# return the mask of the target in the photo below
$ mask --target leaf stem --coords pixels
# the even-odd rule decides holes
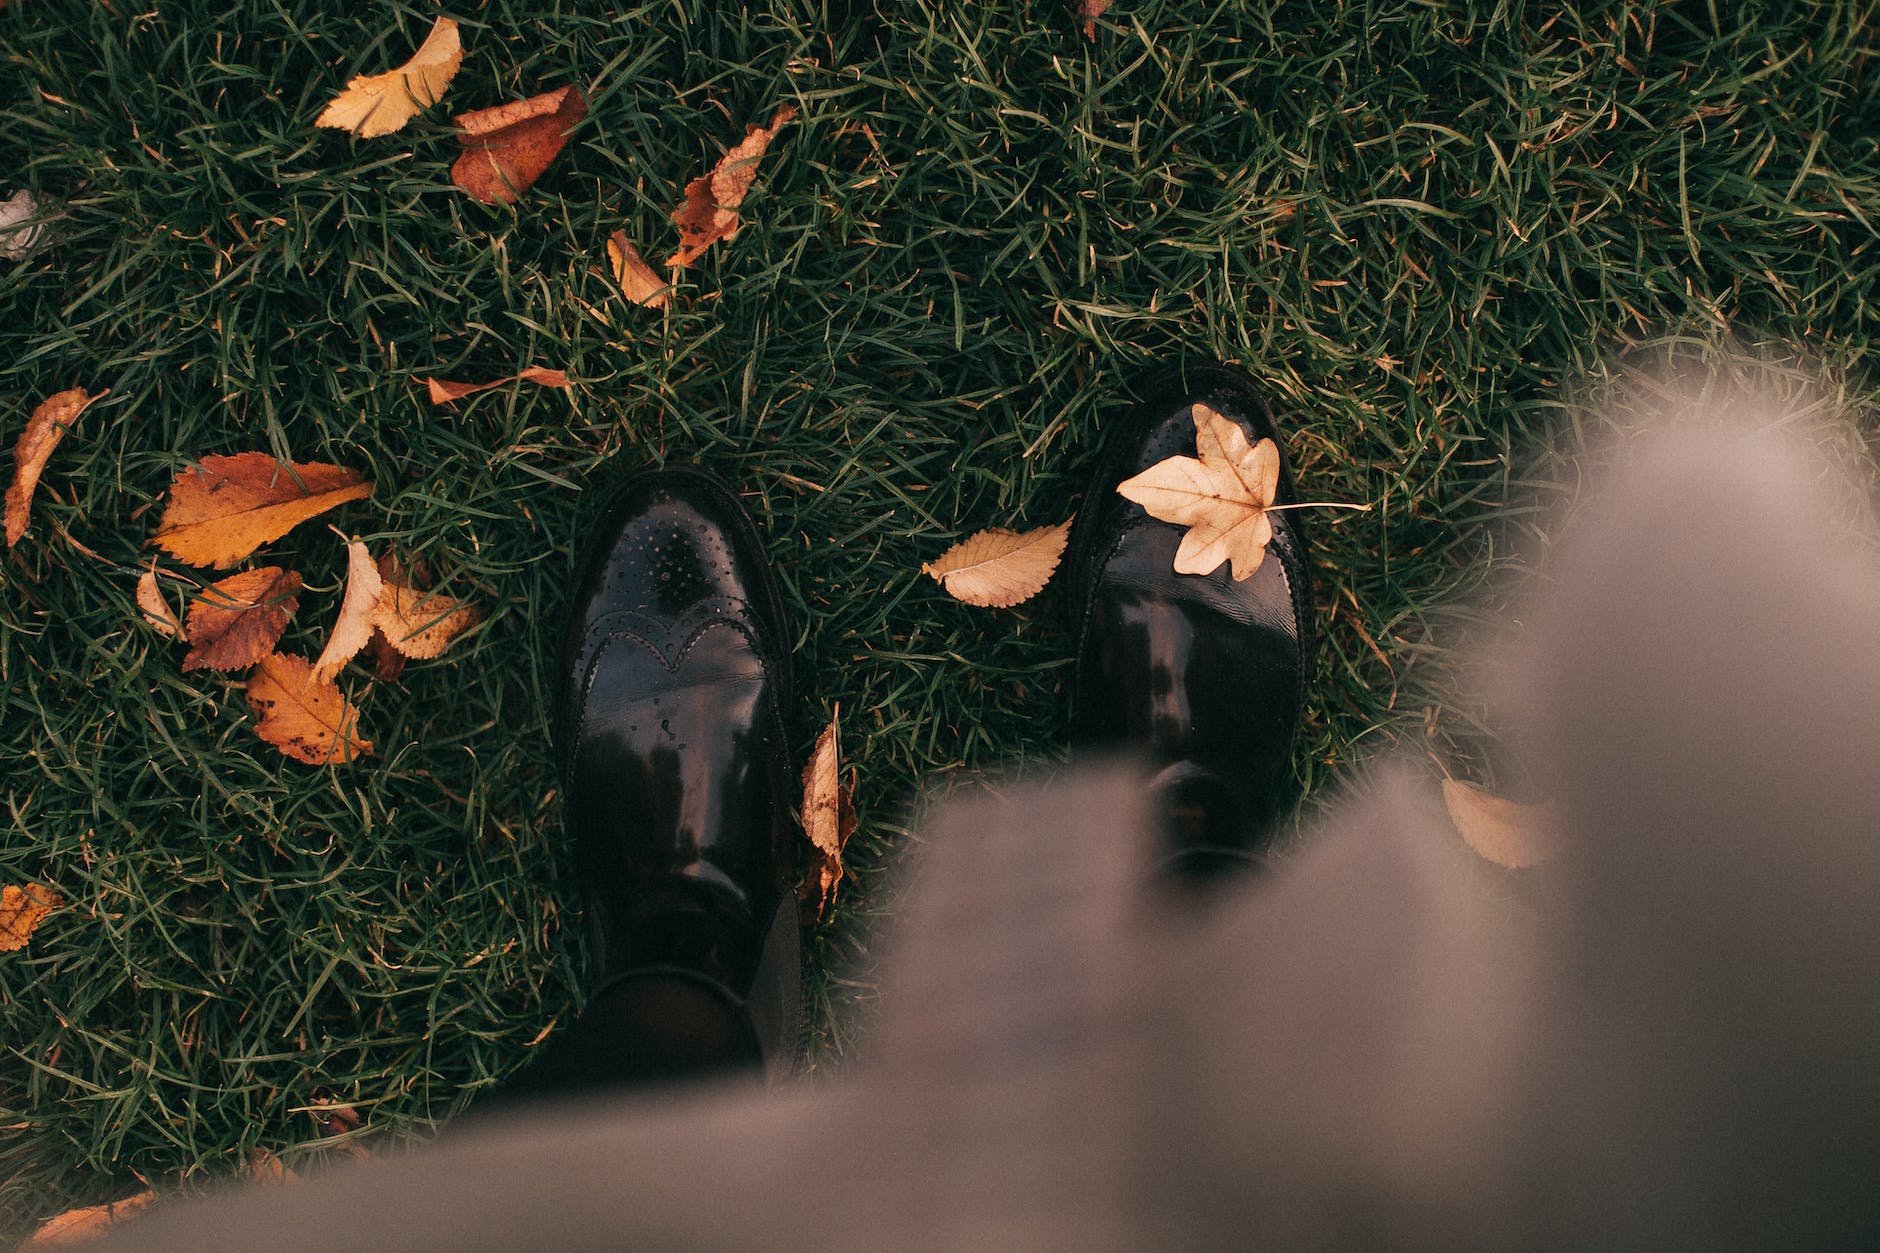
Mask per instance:
[[[1274,512],[1308,508],[1330,508],[1369,512],[1375,507],[1371,504],[1354,504],[1339,502],[1296,502],[1289,504],[1266,506],[1262,512]]]

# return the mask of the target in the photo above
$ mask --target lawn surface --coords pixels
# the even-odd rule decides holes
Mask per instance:
[[[0,9],[0,198],[21,187],[63,207],[48,243],[0,269],[0,448],[52,391],[108,388],[51,458],[26,538],[0,563],[0,883],[47,882],[71,903],[0,964],[0,1243],[68,1204],[232,1174],[259,1148],[305,1167],[328,1132],[315,1106],[353,1106],[368,1138],[421,1130],[502,1079],[576,1003],[580,963],[544,709],[571,546],[598,493],[632,466],[690,460],[737,483],[768,537],[793,615],[805,691],[800,748],[839,702],[868,866],[892,855],[921,782],[1061,754],[1070,650],[1058,588],[1012,611],[949,602],[918,568],[971,530],[1059,523],[1072,512],[1099,437],[1145,364],[1199,355],[1241,362],[1269,389],[1308,496],[1378,507],[1312,519],[1323,647],[1298,763],[1308,796],[1393,742],[1466,766],[1477,733],[1433,605],[1477,585],[1501,555],[1491,527],[1527,447],[1572,421],[1571,397],[1673,340],[1702,355],[1733,337],[1867,399],[1868,346],[1880,328],[1880,75],[1872,5],[1118,2],[1086,41],[1068,7],[1048,0],[591,4],[504,0],[456,7],[468,55],[446,99],[397,136],[361,141],[311,122],[349,75],[396,66],[431,28],[431,6],[19,0]],[[379,752],[352,767],[305,767],[258,741],[235,677],[180,669],[182,651],[142,625],[131,598],[166,485],[193,457],[253,450],[363,469],[377,492],[326,520],[428,560],[446,589],[491,609],[477,633],[386,683],[360,663],[340,676]],[[736,241],[712,248],[665,312],[626,303],[604,271],[607,234],[622,228],[657,265],[678,242],[668,216],[685,182],[783,102],[801,109],[767,156]],[[575,83],[592,109],[563,156],[514,209],[486,209],[451,187],[452,115]],[[283,648],[317,653],[337,607],[342,546],[316,523],[265,550],[309,580]],[[813,946],[823,1007],[854,993],[830,976],[879,893],[865,874]],[[494,379],[531,364],[566,369],[576,388],[503,387],[444,409],[426,403],[420,378]]]

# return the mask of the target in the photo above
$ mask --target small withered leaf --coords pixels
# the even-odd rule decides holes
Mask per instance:
[[[838,740],[839,711],[819,737],[802,777],[803,796],[801,812],[803,829],[813,849],[813,860],[799,889],[799,899],[811,907],[810,914],[819,919],[834,901],[837,887],[845,874],[842,856],[857,824],[850,791],[841,786]]]
[[[669,269],[691,265],[712,243],[735,238],[742,224],[737,210],[755,180],[758,163],[779,130],[797,115],[795,107],[784,105],[775,110],[768,126],[748,126],[746,137],[721,157],[711,172],[687,183],[682,203],[673,210],[672,219],[680,231],[681,247],[667,262]]]
[[[1476,853],[1496,864],[1513,869],[1534,866],[1556,854],[1561,844],[1560,817],[1554,802],[1522,803],[1499,797],[1458,779],[1443,779],[1442,786],[1443,800],[1458,834]]]
[[[569,86],[505,105],[458,115],[454,120],[461,129],[457,137],[465,150],[451,167],[452,182],[474,198],[486,204],[512,204],[538,180],[565,145],[569,134],[587,113],[587,101],[580,89]]]
[[[73,422],[86,407],[105,393],[92,396],[79,387],[52,395],[35,408],[15,446],[15,476],[5,495],[4,524],[7,543],[10,549],[22,537],[29,523],[31,499],[47,460]]]
[[[185,672],[205,667],[226,670],[246,669],[271,653],[296,609],[302,581],[300,574],[272,565],[239,573],[221,580],[199,593],[188,610],[186,634],[192,646],[181,667]]]
[[[1069,522],[1018,533],[1001,527],[981,531],[950,547],[933,563],[924,563],[921,570],[940,583],[951,596],[970,604],[989,607],[1011,607],[1037,594],[1048,582],[1060,562],[1068,540]]]
[[[452,19],[439,17],[422,45],[404,65],[382,74],[354,76],[315,121],[315,126],[349,130],[364,138],[393,133],[405,126],[416,113],[440,99],[460,66],[463,54],[458,26]]]
[[[624,230],[615,230],[609,238],[607,245],[611,274],[629,300],[650,308],[662,308],[670,304],[672,289],[644,260],[629,240]]]
[[[472,604],[433,592],[424,592],[397,581],[386,579],[371,621],[392,647],[410,659],[426,659],[438,656],[458,637],[483,619],[483,611]]]
[[[8,884],[0,888],[0,952],[12,952],[24,948],[46,915],[64,903],[58,893],[48,886],[29,882],[23,885]]]
[[[314,682],[331,682],[348,661],[367,645],[373,634],[372,622],[383,584],[378,568],[363,541],[353,540],[347,542],[348,562],[345,590],[340,609],[325,646],[311,668]]]
[[[148,624],[161,635],[184,640],[186,636],[182,622],[178,619],[160,588],[156,573],[156,562],[153,558],[148,568],[139,578],[136,591],[136,601]]]
[[[244,695],[257,720],[257,733],[287,756],[311,764],[346,763],[373,751],[373,745],[358,735],[358,712],[332,682],[315,682],[311,665],[303,658],[275,653],[263,659],[251,673]]]
[[[267,453],[250,452],[227,456],[209,456],[175,477],[154,543],[176,558],[191,565],[229,568],[264,544],[284,536],[295,526],[342,503],[370,496],[374,486],[358,471],[326,463],[283,463]]]
[[[463,383],[429,378],[425,379],[430,402],[434,405],[441,405],[514,382],[526,382],[559,389],[568,389],[573,385],[564,371],[543,367],[528,367],[514,375],[482,383]]]

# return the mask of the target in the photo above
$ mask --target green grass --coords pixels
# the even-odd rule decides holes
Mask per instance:
[[[1869,345],[1880,330],[1880,76],[1872,4],[1117,3],[1091,44],[1054,0],[586,4],[509,0],[456,8],[469,54],[446,100],[398,136],[359,142],[310,123],[345,78],[400,62],[430,28],[429,6],[29,0],[0,9],[0,179],[65,205],[54,243],[0,269],[0,445],[53,390],[110,388],[52,457],[27,537],[0,566],[0,881],[43,880],[72,900],[0,974],[0,1241],[56,1210],[134,1186],[230,1174],[260,1146],[303,1163],[322,1134],[310,1105],[349,1102],[378,1134],[409,1132],[450,1114],[527,1059],[526,1044],[573,1009],[579,965],[545,717],[552,622],[593,495],[631,466],[684,459],[736,481],[769,537],[793,612],[806,691],[801,746],[838,701],[859,783],[863,874],[814,948],[823,1011],[867,991],[833,972],[853,959],[918,789],[1012,760],[1060,758],[1070,645],[1056,590],[1012,612],[950,603],[917,567],[969,531],[1067,518],[1102,431],[1146,363],[1204,354],[1245,363],[1269,388],[1309,494],[1378,508],[1312,519],[1324,645],[1298,766],[1309,796],[1389,745],[1468,763],[1482,739],[1439,604],[1478,586],[1503,560],[1498,519],[1526,449],[1573,430],[1577,400],[1668,343],[1712,356],[1733,340],[1837,386],[1871,415]],[[449,590],[492,608],[481,632],[391,684],[345,674],[380,756],[356,768],[304,768],[257,741],[236,683],[196,671],[139,623],[131,594],[168,480],[193,457],[254,449],[363,468],[378,492],[333,516],[344,529],[427,556]],[[782,101],[802,109],[771,150],[736,241],[714,248],[664,314],[626,305],[601,272],[606,234],[620,226],[657,262],[676,242],[666,216],[684,183]],[[484,209],[450,187],[450,113],[580,83],[593,107],[570,148],[516,209]],[[286,646],[317,651],[335,608],[343,554],[329,531],[309,525],[267,550],[309,579]],[[499,377],[531,363],[567,369],[574,392],[512,387],[432,410],[417,379]]]

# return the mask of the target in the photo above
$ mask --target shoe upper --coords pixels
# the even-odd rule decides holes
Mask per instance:
[[[1310,583],[1297,523],[1290,512],[1268,514],[1274,532],[1264,561],[1250,578],[1236,583],[1226,563],[1209,575],[1174,574],[1173,566],[1184,528],[1157,520],[1113,490],[1119,482],[1172,455],[1196,456],[1194,405],[1205,403],[1243,427],[1250,441],[1271,438],[1284,449],[1262,399],[1240,371],[1209,365],[1168,372],[1149,383],[1146,398],[1111,436],[1076,523],[1071,562],[1079,645],[1074,690],[1073,734],[1079,746],[1124,749],[1148,755],[1178,855],[1213,849],[1252,850],[1287,799],[1292,781],[1291,750],[1303,702],[1312,626]],[[1294,500],[1290,474],[1283,465],[1278,502]]]
[[[559,724],[567,818],[587,903],[592,989],[628,971],[661,967],[699,972],[744,997],[751,989],[766,935],[785,890],[791,857],[787,723],[791,681],[781,602],[754,527],[730,490],[701,471],[671,468],[636,475],[615,492],[590,530],[562,643]]]

